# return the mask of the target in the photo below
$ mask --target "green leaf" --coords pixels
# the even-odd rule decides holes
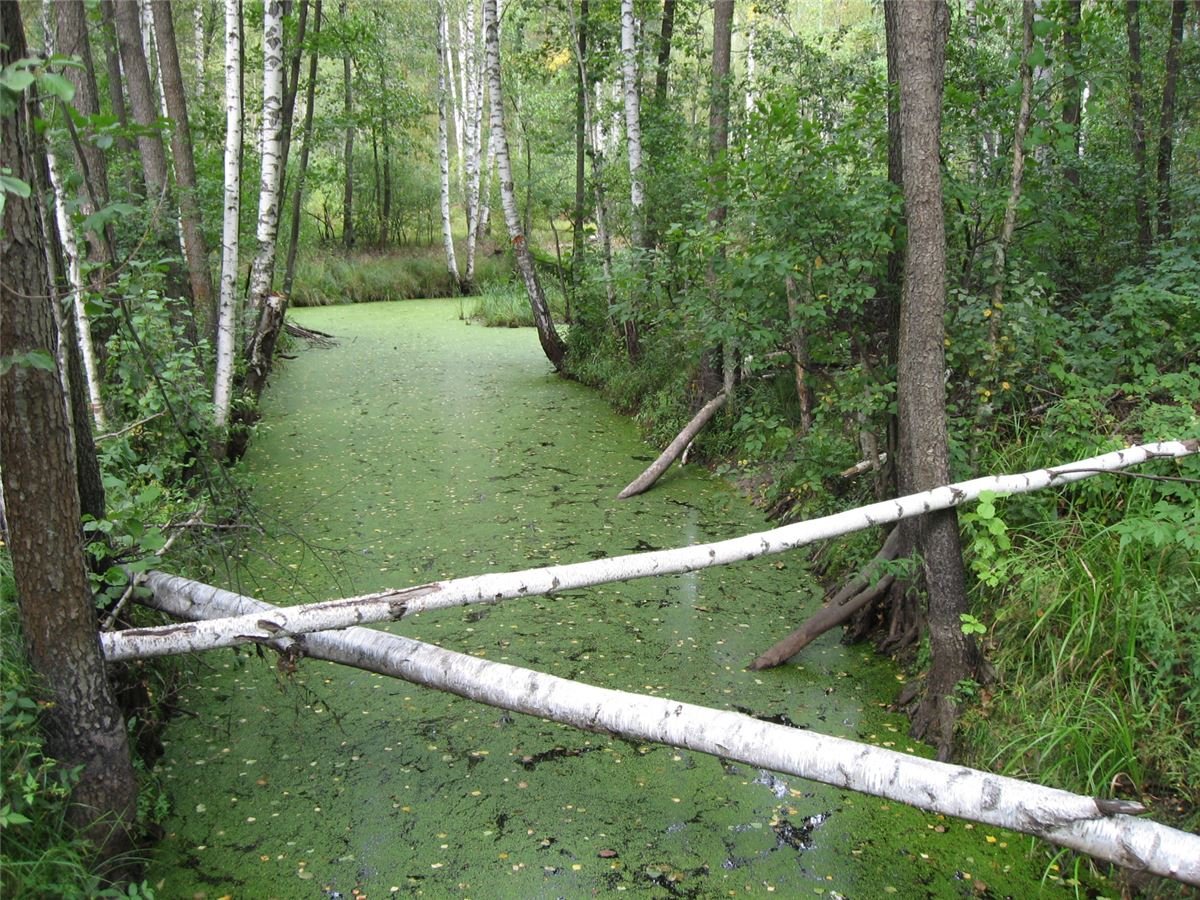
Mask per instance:
[[[5,174],[0,174],[0,194],[5,193],[12,193],[24,199],[31,197],[31,189],[29,185],[21,179]]]
[[[1048,19],[1037,19],[1032,24],[1032,29],[1035,36],[1040,39],[1045,37],[1051,33],[1054,27],[1053,21]]]
[[[40,79],[40,86],[65,103],[70,103],[75,97],[75,87],[69,80],[62,76],[52,72],[43,74]]]
[[[15,93],[20,93],[34,83],[36,77],[27,70],[17,69],[13,66],[8,66],[0,74],[0,88],[4,88]]]
[[[1027,61],[1031,67],[1039,67],[1044,65],[1047,59],[1046,51],[1040,46],[1034,46],[1029,53]]]
[[[55,359],[47,350],[35,350],[23,354],[0,357],[0,375],[6,374],[9,370],[15,367],[26,367],[54,372],[56,368]]]

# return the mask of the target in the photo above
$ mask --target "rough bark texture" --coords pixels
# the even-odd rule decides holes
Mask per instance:
[[[114,0],[100,0],[103,24],[102,29],[105,51],[105,63],[108,75],[108,89],[112,111],[122,129],[115,141],[122,154],[127,157],[134,153],[134,145],[127,133],[128,113],[125,101],[118,43],[116,36]],[[145,184],[141,177],[141,170],[136,167],[130,167],[130,180],[137,182],[137,190],[131,189],[131,193],[145,193]]]
[[[628,499],[649,489],[684,451],[687,446],[709,421],[726,401],[728,394],[720,393],[706,404],[701,409],[652,464],[636,479],[624,488],[618,495],[618,499]]]
[[[283,609],[271,619],[226,620],[185,627],[146,628],[102,635],[104,650],[110,660],[179,653],[269,640],[276,637],[399,619],[419,612],[533,596],[654,575],[677,574],[779,553],[844,534],[952,508],[977,498],[982,491],[1016,494],[1072,482],[1153,459],[1175,458],[1200,452],[1200,439],[1134,447],[1054,468],[1013,475],[985,477],[766,531],[711,543],[505,573],[492,573]]]
[[[141,19],[137,2],[114,2],[115,24],[122,69],[125,76],[133,120],[142,129],[136,138],[149,201],[156,202],[165,195],[168,184],[168,175],[165,151],[160,135],[155,127],[159,115],[158,104],[150,77],[145,48],[142,42]]]
[[[767,722],[742,714],[604,688],[462,654],[385,632],[356,628],[341,633],[308,635],[301,644],[284,639],[270,644],[284,654],[281,663],[293,666],[300,655],[329,660],[449,692],[488,705],[564,723],[579,729],[679,747],[908,804],[926,810],[1020,831],[1124,866],[1194,884],[1200,883],[1200,837],[1133,816],[1145,810],[1140,804],[1086,797],[960,766],[953,766],[878,747]],[[249,614],[257,618],[274,617],[279,608],[195,582],[154,573],[148,579],[154,594],[152,606],[192,620],[216,615]]]
[[[75,87],[74,107],[81,115],[87,117],[99,115],[100,109],[94,66],[87,29],[86,11],[83,0],[60,0],[54,4],[56,19],[56,52],[68,56],[81,58],[82,68],[68,67],[63,73]],[[107,162],[104,152],[93,141],[84,139],[76,147],[78,168],[83,177],[81,197],[81,211],[86,217],[107,205],[109,198]],[[88,255],[93,262],[110,263],[108,243],[102,234],[93,232],[88,235]],[[103,277],[102,269],[96,269],[93,285],[97,287]]]
[[[499,29],[496,0],[484,0],[484,23],[486,39],[488,75],[491,95],[491,127],[496,147],[496,159],[501,181],[501,194],[507,228],[517,265],[526,288],[543,352],[556,370],[561,370],[565,358],[566,348],[556,329],[523,232],[516,203],[505,122],[500,60]]]
[[[908,233],[899,333],[898,402],[900,426],[900,463],[907,489],[921,491],[949,481],[944,372],[945,242],[939,155],[944,56],[949,20],[948,6],[940,2],[908,6],[897,25],[903,176]],[[917,540],[922,559],[932,660],[920,705],[913,716],[913,737],[933,737],[941,759],[950,758],[957,712],[953,695],[958,682],[979,676],[982,658],[972,637],[962,632],[959,615],[967,612],[965,582],[956,512],[950,510],[925,515],[917,526]]]
[[[180,66],[173,19],[172,4],[166,0],[152,0],[153,17],[163,91],[167,112],[173,123],[171,143],[180,217],[182,243],[191,291],[193,308],[199,333],[211,341],[215,338],[217,313],[207,247],[202,228],[200,207],[197,196],[197,183],[186,103],[186,94]]]
[[[130,848],[138,788],[131,764],[125,724],[109,686],[97,638],[96,622],[84,559],[74,453],[59,370],[18,363],[0,378],[0,451],[10,550],[26,652],[49,697],[38,718],[46,736],[46,750],[63,768],[82,767],[69,814],[72,823],[85,829],[106,857]],[[0,252],[0,343],[6,355],[46,354],[53,361],[56,338],[43,245],[46,239],[33,200],[9,194],[4,208]],[[0,165],[28,184],[40,187],[30,148],[32,115],[25,95],[15,115],[0,117]],[[27,55],[19,7],[15,2],[0,4],[0,67]]]
[[[1166,57],[1164,83],[1160,108],[1159,139],[1157,162],[1157,235],[1160,240],[1169,239],[1173,230],[1171,204],[1171,171],[1174,141],[1174,127],[1177,85],[1180,67],[1180,46],[1182,42],[1186,4],[1185,0],[1173,0],[1168,49]]]
[[[656,107],[662,107],[666,100],[669,86],[669,73],[677,0],[664,0],[659,39],[659,49],[656,67],[655,102]]]

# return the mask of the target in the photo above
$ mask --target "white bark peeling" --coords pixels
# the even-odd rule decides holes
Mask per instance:
[[[217,337],[217,350],[214,392],[214,421],[218,429],[223,429],[229,420],[235,357],[237,313],[237,282],[239,250],[241,113],[242,97],[240,78],[240,5],[238,0],[225,0],[225,99],[227,112],[224,157],[224,205],[222,239],[222,259]]]
[[[261,173],[258,215],[256,230],[257,250],[250,277],[248,305],[251,310],[257,310],[270,290],[273,278],[279,210],[280,165],[282,157],[283,47],[283,13],[281,0],[267,0],[264,6],[264,51],[263,104],[260,139],[261,157]]]
[[[1061,846],[1124,866],[1200,885],[1200,837],[1147,820],[1104,810],[1105,801],[810,731],[765,722],[743,714],[593,686],[505,664],[488,661],[380,631],[354,628],[334,634],[318,633],[305,636],[300,647],[278,647],[443,690],[493,706],[561,722],[580,729],[684,748],[910,805],[918,808],[1035,835]],[[155,595],[149,604],[175,615],[193,619],[208,615],[246,615],[274,619],[282,611],[268,604],[180,578],[153,572],[146,581]]]
[[[90,317],[86,308],[80,261],[80,252],[73,225],[69,216],[63,181],[58,169],[59,161],[53,152],[47,148],[46,157],[54,197],[56,222],[67,263],[67,273],[70,289],[78,343],[83,364],[87,390],[94,423],[100,431],[107,430],[107,422],[100,389],[101,381],[92,335]]]
[[[654,575],[677,574],[791,550],[821,540],[963,504],[985,491],[1003,494],[1021,493],[1080,480],[1101,472],[1118,470],[1153,459],[1174,458],[1200,452],[1200,440],[1141,445],[1058,467],[1020,474],[984,477],[775,529],[712,543],[505,573],[492,573],[280,609],[269,616],[251,615],[189,625],[126,630],[101,634],[104,653],[110,661],[166,655],[265,641],[278,637],[399,619],[417,612],[554,593],[572,589]]]
[[[624,111],[627,139],[627,151],[630,176],[631,212],[633,243],[636,248],[642,248],[644,233],[644,188],[642,178],[643,157],[642,153],[636,36],[636,24],[633,0],[621,0],[621,13],[622,87],[624,96]]]
[[[436,9],[437,27],[438,87],[437,97],[438,107],[438,142],[440,173],[440,206],[444,249],[448,273],[454,281],[457,292],[459,277],[453,237],[450,204],[450,181],[446,107],[447,91],[447,19],[444,0],[438,0]]]

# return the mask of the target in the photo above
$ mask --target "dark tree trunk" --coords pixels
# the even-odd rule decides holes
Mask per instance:
[[[348,45],[343,52],[344,101],[343,108],[345,120],[344,165],[345,174],[343,198],[343,246],[348,249],[353,247],[355,243],[353,216],[353,152],[354,142],[352,78],[352,66],[350,50]],[[344,28],[346,20],[347,0],[342,0],[339,6],[339,15]]]
[[[56,18],[56,52],[66,56],[81,58],[83,68],[71,67],[64,69],[64,74],[75,87],[74,107],[82,116],[91,117],[99,114],[100,108],[93,58],[87,31],[86,9],[83,0],[62,0],[54,4]],[[76,148],[76,161],[82,176],[81,212],[87,217],[107,205],[109,198],[107,162],[104,152],[91,140],[82,135]],[[91,261],[101,265],[93,270],[92,279],[93,289],[103,284],[103,265],[111,262],[108,241],[102,233],[93,231],[88,233],[88,256]]]
[[[134,152],[134,144],[128,136],[128,113],[124,95],[118,44],[116,36],[115,15],[113,0],[101,0],[101,6],[106,67],[108,75],[108,88],[113,114],[121,127],[120,135],[116,139],[116,144],[125,158],[131,158]],[[145,187],[140,167],[130,167],[131,177],[137,182],[138,188],[130,193],[144,193]]]
[[[292,48],[288,66],[284,73],[285,77],[282,119],[280,175],[280,184],[279,193],[282,200],[286,195],[288,165],[293,127],[295,101],[298,89],[299,75],[306,36],[309,4],[306,0],[300,0],[300,8],[294,47]],[[285,9],[285,14],[290,14],[290,9]]]
[[[898,388],[901,481],[905,490],[922,491],[950,481],[944,383],[945,239],[939,156],[943,74],[950,11],[944,2],[910,5],[899,18],[896,29],[904,192],[908,234],[900,318]],[[913,736],[934,738],[940,759],[948,758],[952,750],[956,717],[955,688],[960,681],[979,677],[981,657],[973,639],[962,631],[959,615],[967,611],[964,575],[956,511],[933,512],[919,520],[917,535],[928,599],[928,622],[932,662],[924,686],[925,692],[913,719]]]
[[[0,343],[6,355],[22,357],[35,353],[48,366],[15,364],[0,379],[0,451],[10,550],[26,652],[48,695],[38,717],[46,737],[46,750],[64,769],[81,768],[68,815],[93,840],[106,859],[131,848],[138,787],[131,763],[126,727],[107,681],[84,559],[74,456],[61,381],[54,361],[55,329],[48,293],[50,286],[43,249],[45,237],[32,199],[10,194],[4,209],[0,251]],[[26,93],[15,114],[0,118],[0,162],[13,176],[41,189],[30,148],[33,115]],[[0,67],[27,56],[18,3],[0,3]]]
[[[1129,55],[1129,78],[1132,146],[1135,169],[1134,199],[1139,253],[1143,258],[1149,250],[1152,241],[1147,182],[1147,146],[1144,101],[1144,78],[1141,54],[1140,0],[1126,0],[1126,20]]]
[[[669,72],[676,7],[676,0],[665,0],[663,9],[659,40],[659,48],[656,71],[655,96],[654,100],[656,108],[661,110],[666,102],[669,84]]]
[[[179,61],[171,3],[167,0],[153,0],[151,5],[157,46],[159,53],[159,65],[167,111],[173,122],[171,145],[178,197],[182,243],[191,291],[193,308],[199,333],[215,345],[217,312],[207,248],[201,223],[201,213],[197,195],[197,182],[186,102],[186,94]]]
[[[125,75],[134,122],[141,128],[137,141],[141,167],[144,173],[148,199],[156,203],[164,193],[168,184],[167,162],[162,140],[155,127],[158,117],[158,108],[142,41],[138,3],[125,1],[114,3],[116,32],[122,67]]]
[[[1081,10],[1082,0],[1066,0],[1066,15],[1062,36],[1063,48],[1067,72],[1063,79],[1064,100],[1061,119],[1072,135],[1074,151],[1064,167],[1064,178],[1077,189],[1081,181],[1078,163],[1081,142],[1081,95],[1082,83],[1078,73],[1081,62]]]
[[[315,0],[313,16],[314,20],[314,40],[309,62],[308,81],[306,89],[306,105],[302,147],[293,198],[288,253],[282,290],[285,295],[290,296],[292,291],[299,237],[304,186],[312,137],[316,79],[317,81],[319,39],[322,15],[322,0]]]
[[[1161,102],[1157,167],[1157,233],[1160,240],[1168,239],[1172,232],[1171,192],[1170,188],[1177,84],[1180,67],[1180,48],[1186,11],[1186,0],[1173,0],[1168,50],[1166,55],[1164,84]]]
[[[903,196],[902,144],[900,130],[899,99],[899,86],[896,55],[898,20],[900,13],[899,0],[885,0],[884,8],[887,76],[888,181]],[[887,260],[887,282],[883,291],[884,313],[887,335],[887,361],[888,377],[894,381],[898,364],[898,351],[901,285],[903,274],[903,245],[900,239],[896,239],[889,250]],[[899,481],[897,460],[899,453],[899,418],[893,410],[887,413],[886,436],[886,461],[879,475],[884,491],[896,496],[903,494]],[[900,527],[907,539],[901,554],[907,556],[913,542],[912,529],[901,523]]]

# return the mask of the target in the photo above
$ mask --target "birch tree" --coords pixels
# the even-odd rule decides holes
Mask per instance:
[[[342,58],[343,64],[343,112],[345,120],[344,145],[344,164],[345,178],[343,188],[343,226],[342,241],[345,248],[349,249],[354,246],[355,240],[353,217],[353,163],[354,141],[352,70],[352,60],[347,30],[347,0],[341,0],[339,7],[339,20],[343,30],[344,45]]]
[[[493,573],[396,589],[361,596],[288,607],[266,619],[249,615],[186,627],[168,626],[102,634],[105,656],[113,661],[205,650],[291,635],[401,619],[421,612],[535,596],[655,575],[679,574],[789,551],[820,541],[874,527],[952,509],[978,498],[983,491],[1009,495],[1072,483],[1105,472],[1112,472],[1155,459],[1175,459],[1200,452],[1200,439],[1140,445],[1051,468],[1016,474],[977,478],[774,529],[710,543],[504,573]]]
[[[547,358],[556,370],[561,370],[565,358],[566,348],[554,325],[546,298],[522,229],[516,201],[506,132],[501,73],[497,5],[497,0],[483,0],[483,12],[487,58],[488,77],[491,96],[491,129],[495,140],[496,160],[501,183],[501,195],[509,237],[530,303],[541,346]]]
[[[482,131],[483,90],[478,42],[475,27],[475,3],[468,0],[461,28],[463,51],[460,58],[463,83],[463,115],[466,193],[464,202],[467,228],[466,243],[466,269],[463,279],[463,293],[475,293],[475,264],[478,239],[480,235]]]
[[[440,175],[440,201],[443,243],[448,273],[456,287],[461,290],[460,278],[456,260],[451,217],[450,192],[450,182],[446,103],[447,99],[448,24],[444,0],[438,0],[436,12],[438,75],[437,95],[438,113],[438,144]]]
[[[279,213],[279,191],[281,178],[283,79],[283,12],[281,0],[268,0],[264,7],[264,45],[263,102],[260,136],[261,170],[256,237],[257,248],[251,269],[247,305],[251,313],[257,313],[271,289],[276,251]]]
[[[221,271],[214,398],[214,421],[219,431],[228,425],[232,393],[238,320],[237,285],[239,250],[240,166],[242,119],[241,66],[241,29],[239,0],[225,0],[225,79],[226,135],[224,154],[224,203]]]
[[[304,656],[336,662],[448,692],[481,703],[633,741],[651,741],[900,802],[922,809],[1022,832],[1126,867],[1200,885],[1200,837],[1135,816],[1146,811],[1140,803],[1087,797],[965,767],[938,762],[863,743],[768,722],[740,713],[600,687],[455,652],[387,632],[354,627],[342,632],[309,634],[300,642],[285,638],[268,642],[289,660]],[[191,621],[216,616],[275,617],[279,607],[184,579],[152,573],[148,579],[153,595],[150,606]]]
[[[637,31],[633,0],[621,0],[621,43],[623,104],[630,183],[631,211],[631,242],[636,253],[646,252],[645,196],[642,175],[643,168],[638,62]],[[627,354],[632,361],[640,357],[640,352],[636,314],[642,279],[635,276],[630,315],[625,316],[622,326]]]

